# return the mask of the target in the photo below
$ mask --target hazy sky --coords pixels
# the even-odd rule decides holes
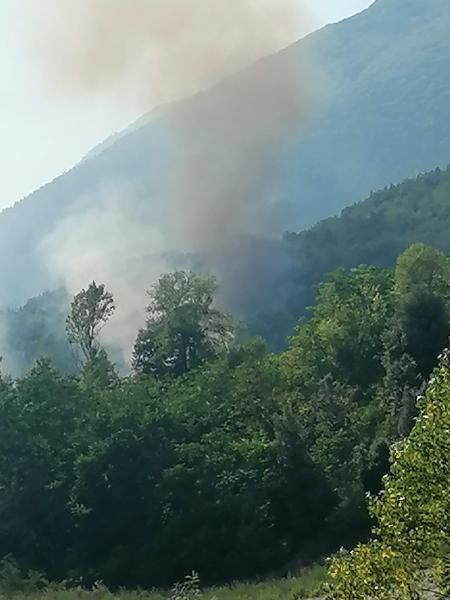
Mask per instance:
[[[0,0],[0,209],[10,205],[71,167],[95,145],[116,131],[121,129],[140,116],[143,107],[131,106],[120,106],[104,97],[97,100],[59,98],[46,94],[24,45],[23,0]],[[304,0],[315,16],[314,27],[339,20],[367,7],[374,0]]]

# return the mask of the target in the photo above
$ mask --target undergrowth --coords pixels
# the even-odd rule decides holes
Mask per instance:
[[[34,573],[21,574],[13,562],[3,561],[0,565],[0,600],[254,600],[298,600],[320,597],[326,580],[326,568],[316,567],[306,570],[294,576],[255,583],[239,583],[202,589],[198,574],[193,573],[167,591],[122,591],[112,592],[100,582],[88,590],[81,587],[69,587],[63,583],[58,584],[48,583],[45,579]]]

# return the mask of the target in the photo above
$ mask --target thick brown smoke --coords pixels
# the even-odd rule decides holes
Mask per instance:
[[[61,91],[72,92],[126,91],[130,96],[137,95],[148,104],[167,102],[197,91],[294,41],[304,32],[304,14],[300,7],[300,0],[38,0],[28,0],[27,8],[32,24],[31,35],[33,54],[42,61],[44,73],[50,83]]]
[[[174,112],[172,119],[175,126],[176,156],[168,205],[171,212],[168,222],[175,228],[174,238],[188,249],[218,251],[242,234],[255,234],[276,235],[287,225],[285,212],[279,199],[277,170],[284,151],[299,133],[309,108],[311,97],[311,77],[305,78],[305,68],[286,54],[259,61],[256,65],[230,78],[222,84],[188,102],[181,104]]]
[[[299,38],[306,29],[305,16],[298,0],[40,0],[36,2],[29,0],[33,24],[34,51],[52,88],[69,93],[97,93],[113,95],[120,100],[138,99],[145,108],[193,94],[191,99],[179,102],[165,112],[164,120],[173,153],[166,162],[171,165],[164,177],[166,183],[158,198],[149,198],[149,202],[160,201],[166,218],[160,227],[166,249],[200,252],[208,258],[211,267],[233,287],[233,266],[229,261],[230,255],[241,261],[246,258],[230,250],[238,237],[246,233],[275,236],[287,225],[286,216],[278,203],[277,172],[282,155],[305,121],[312,98],[313,76],[297,55],[294,63],[291,52],[263,59]],[[77,256],[78,232],[87,229],[85,214],[80,228],[72,221],[62,226],[63,235],[57,235],[59,256]],[[101,252],[90,250],[88,266],[98,278],[109,253],[100,235]],[[80,267],[64,261],[60,271],[69,288],[80,287]],[[112,251],[105,275],[113,290],[116,280],[124,281]],[[147,225],[132,221],[129,244],[145,239]],[[139,276],[138,287],[152,283]],[[94,265],[96,255],[101,257],[101,264]],[[55,260],[47,260],[54,272]],[[86,283],[93,278],[86,271]],[[95,230],[97,220],[88,227]],[[134,250],[124,255],[137,256]],[[230,288],[225,295],[232,296]]]

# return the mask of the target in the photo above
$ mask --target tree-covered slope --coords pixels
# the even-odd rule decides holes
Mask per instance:
[[[310,229],[297,233],[287,234],[284,238],[284,252],[289,256],[291,268],[285,271],[277,286],[271,290],[268,286],[264,302],[255,295],[252,299],[258,310],[248,311],[250,326],[277,347],[281,345],[299,318],[308,314],[307,307],[314,302],[316,285],[337,268],[351,268],[363,264],[385,267],[391,267],[400,253],[413,243],[420,242],[432,245],[446,253],[450,254],[450,167],[443,171],[439,169],[372,194],[364,201],[347,208],[338,216],[322,221]]]
[[[266,61],[264,68],[279,70],[284,61],[302,61],[304,56],[314,56],[321,92],[306,130],[293,146],[285,149],[280,178],[272,184],[277,193],[280,215],[290,215],[282,227],[298,231],[361,199],[371,191],[438,166],[445,167],[450,161],[450,7],[446,0],[377,0],[369,9],[349,19],[316,32]],[[138,211],[141,219],[154,223],[161,183],[168,169],[167,130],[173,115],[173,107],[165,107],[155,118],[148,117],[95,150],[77,166],[0,215],[0,280],[3,295],[2,304],[24,302],[30,297],[61,282],[53,281],[48,271],[45,241],[74,210],[97,205],[104,209],[105,189],[119,188],[130,213]],[[125,186],[133,187],[132,197],[123,193]],[[220,87],[207,93],[220,94]]]
[[[232,313],[246,323],[252,332],[262,335],[272,348],[282,348],[299,319],[309,315],[308,307],[314,303],[317,285],[337,268],[352,268],[364,264],[381,267],[392,267],[398,255],[412,244],[419,242],[431,245],[450,255],[450,167],[446,170],[439,169],[377,192],[364,201],[346,209],[340,215],[323,221],[303,232],[286,234],[284,238],[273,242],[246,240],[236,252],[245,255],[253,254],[252,277],[247,279],[244,272],[231,274],[240,282],[239,296],[233,298],[223,294],[221,299]],[[0,311],[1,351],[8,369],[18,374],[28,369],[41,353],[57,358],[58,366],[71,370],[74,364],[66,348],[63,323],[67,308],[67,297],[61,292],[44,295],[29,302],[20,310]]]
[[[444,253],[423,244],[414,244],[399,257],[393,270],[364,266],[348,271],[341,269],[320,285],[311,318],[298,326],[286,352],[269,355],[260,341],[242,343],[234,325],[214,304],[214,280],[183,271],[163,276],[151,291],[145,327],[137,334],[132,376],[119,377],[97,333],[109,318],[114,319],[110,291],[93,283],[71,301],[67,330],[74,348],[80,348],[81,370],[76,376],[64,374],[42,358],[25,376],[13,380],[0,375],[0,557],[0,587],[20,581],[20,574],[89,588],[100,581],[114,589],[167,587],[195,569],[205,584],[222,583],[290,570],[297,564],[305,566],[339,547],[366,539],[369,524],[365,492],[377,493],[388,467],[388,447],[409,433],[418,413],[416,401],[448,341],[450,329],[450,260]],[[438,531],[449,519],[433,519],[448,514],[447,481],[429,486],[430,470],[418,489],[440,494],[439,503],[420,504],[406,493],[408,513],[399,513],[409,525],[419,506],[427,509],[418,527],[436,523],[437,527],[416,530],[439,535],[432,540],[448,542]],[[439,468],[448,453],[448,436],[430,434],[431,445],[423,446],[423,438],[413,452],[420,473],[428,456],[439,477],[449,473]]]
[[[431,244],[445,252],[450,253],[450,167],[445,170],[436,170],[371,194],[369,198],[343,210],[340,215],[323,221],[310,229],[296,234],[287,234],[285,241],[294,253],[299,264],[303,265],[312,276],[315,272],[319,278],[325,273],[339,267],[351,267],[363,263],[381,266],[391,266],[396,256],[412,243],[421,242]]]

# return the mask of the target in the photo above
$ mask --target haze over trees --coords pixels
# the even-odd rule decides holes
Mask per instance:
[[[285,352],[271,355],[260,340],[238,341],[228,316],[214,308],[215,280],[184,271],[163,276],[150,293],[147,326],[137,334],[133,374],[121,379],[104,350],[97,346],[96,328],[112,311],[112,292],[95,283],[75,297],[69,318],[77,333],[86,333],[86,365],[76,377],[60,373],[48,360],[41,360],[21,379],[2,378],[0,386],[0,555],[13,558],[20,572],[39,571],[51,580],[82,581],[86,586],[100,580],[111,587],[166,586],[197,569],[206,584],[265,574],[296,559],[306,565],[344,545],[350,546],[366,538],[372,526],[365,493],[377,494],[389,469],[389,447],[414,431],[406,444],[416,462],[423,459],[412,450],[426,434],[426,416],[415,424],[420,409],[415,403],[447,343],[450,320],[450,283],[449,258],[427,245],[415,244],[398,258],[394,271],[368,265],[334,272],[320,287],[309,319],[300,321]],[[429,408],[436,406],[436,427],[440,426],[446,368],[445,364],[427,393]],[[445,514],[442,485],[429,495],[431,516]],[[437,456],[432,469],[439,469],[445,440],[440,429],[428,440]],[[391,537],[385,543],[402,557],[402,573],[409,573],[411,559]],[[419,498],[436,483],[418,483],[412,506],[420,513]],[[394,471],[391,496],[400,488],[410,463],[404,463],[405,475],[399,468]],[[355,568],[343,557],[335,566],[342,589],[347,590],[342,570]],[[383,522],[385,499],[377,504],[376,514]],[[389,513],[386,519],[400,519],[402,513]],[[421,557],[431,550],[424,544]]]
[[[105,290],[105,286],[101,283],[98,287],[94,280],[87,289],[80,292],[73,299],[66,321],[66,329],[67,337],[70,343],[80,349],[86,362],[94,361],[97,357],[100,349],[98,336],[101,330],[115,311],[114,299],[111,293]]]
[[[261,336],[272,350],[282,350],[298,320],[309,315],[308,306],[313,304],[318,284],[339,267],[350,268],[363,264],[392,268],[398,255],[416,241],[428,244],[446,253],[450,253],[448,234],[450,226],[450,207],[448,201],[450,190],[450,169],[443,171],[437,170],[373,194],[367,200],[344,210],[340,216],[323,221],[311,229],[297,234],[288,234],[278,242],[256,242],[251,239],[237,249],[247,256],[253,252],[253,277],[241,273],[236,283],[240,291],[230,299],[228,308],[253,334]],[[63,289],[48,292],[27,302],[21,309],[0,311],[1,353],[5,359],[4,370],[20,376],[41,356],[48,356],[60,368],[69,373],[77,372],[78,365],[65,335],[65,320],[69,310],[70,300]],[[198,273],[204,266],[198,259],[195,264]]]
[[[0,597],[7,577],[13,594],[23,582],[36,581],[36,588],[57,582],[89,589],[101,582],[112,590],[166,588],[195,570],[204,584],[219,584],[289,573],[331,557],[329,597],[335,600],[418,600],[424,594],[447,599],[450,595],[450,166],[450,0],[376,0],[366,12],[316,33],[188,101],[158,110],[92,151],[78,166],[0,215],[0,357],[0,537]],[[219,243],[177,248],[185,236],[170,232],[174,247],[167,247],[162,230],[169,211],[163,191],[171,170],[169,131],[183,110],[196,116],[232,97],[239,120],[224,111],[235,130],[226,132],[211,115],[200,141],[202,118],[186,128],[183,150],[191,158],[180,188],[198,174],[207,201],[224,174],[219,167],[211,182],[202,171],[202,162],[214,165],[230,155],[240,169],[224,169],[227,175],[244,172],[256,154],[269,169],[252,180],[261,197],[235,182],[216,196],[231,206],[249,208],[241,195],[252,195],[246,223],[253,234],[239,228],[241,212],[232,215],[236,228],[193,220],[188,234]],[[229,82],[245,86],[256,71],[269,82],[288,65],[301,65],[306,55],[315,59],[323,88],[301,136],[280,140],[269,126],[262,137],[246,135],[238,126],[254,110],[252,93],[247,111],[240,112]],[[135,301],[149,284],[127,365],[118,362],[125,349],[104,342],[128,291]],[[68,292],[83,271],[95,256],[108,272],[71,297]],[[197,201],[194,187],[175,208],[175,221]],[[260,139],[283,147],[279,157],[257,153]],[[211,131],[229,134],[231,142],[208,137]],[[257,209],[274,217],[266,230]],[[171,600],[199,600],[195,589],[192,597]],[[154,273],[166,272],[154,284]]]

